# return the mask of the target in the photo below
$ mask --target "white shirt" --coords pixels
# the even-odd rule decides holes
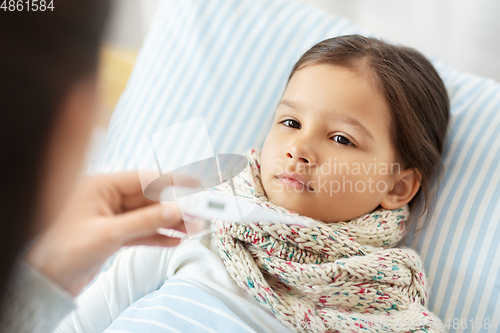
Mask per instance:
[[[95,283],[77,298],[78,309],[66,317],[55,332],[76,332],[81,333],[102,332],[130,305],[141,298],[157,290],[168,280],[176,279],[188,282],[213,295],[225,304],[233,313],[254,330],[258,332],[291,332],[288,328],[278,321],[272,313],[266,309],[239,287],[229,275],[217,251],[215,243],[215,237],[210,233],[203,236],[186,239],[177,247],[169,248],[140,246],[128,248],[119,253],[109,270],[99,275]]]

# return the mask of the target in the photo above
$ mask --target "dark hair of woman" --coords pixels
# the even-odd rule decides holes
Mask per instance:
[[[438,181],[442,173],[441,157],[449,118],[449,100],[444,83],[431,63],[419,52],[411,48],[389,44],[381,40],[357,35],[348,35],[328,39],[317,44],[305,53],[294,66],[289,79],[299,70],[312,64],[328,64],[357,69],[368,69],[371,73],[386,101],[391,113],[391,121],[392,141],[402,170],[410,168],[416,169],[421,173],[420,188],[416,195],[409,204],[412,215],[411,221],[425,213],[432,206],[434,192],[431,188],[431,184]]]
[[[54,10],[36,11],[0,10],[0,17],[0,152],[0,211],[2,215],[0,226],[0,300],[5,290],[5,286],[14,266],[15,261],[29,244],[40,198],[41,170],[49,138],[64,98],[71,88],[78,82],[88,76],[95,75],[97,69],[100,43],[111,2],[102,0],[72,0],[70,1],[53,1]]]

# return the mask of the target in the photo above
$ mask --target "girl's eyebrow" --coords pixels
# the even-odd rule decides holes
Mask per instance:
[[[361,123],[354,119],[350,117],[347,117],[343,116],[341,117],[336,117],[335,116],[336,120],[346,123],[348,125],[349,125],[358,129],[358,131],[375,141],[375,140],[370,131]]]
[[[334,121],[339,121],[356,128],[361,133],[375,141],[376,141],[370,131],[361,123],[355,119],[344,114],[340,114],[337,112],[334,113],[330,112],[324,112],[324,116]],[[305,110],[305,108],[302,104],[293,101],[285,100],[281,100],[278,106],[282,105],[287,106],[296,110],[301,111]]]
[[[305,108],[302,104],[295,102],[287,100],[281,100],[278,106],[283,105],[293,108],[297,110],[304,110]]]

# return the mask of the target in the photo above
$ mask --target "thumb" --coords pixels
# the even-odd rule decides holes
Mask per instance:
[[[123,244],[140,238],[148,237],[157,233],[158,228],[176,229],[180,231],[185,232],[184,224],[180,210],[177,204],[172,202],[161,204],[156,204],[144,207],[113,217],[113,228],[115,228],[114,232],[119,242]]]

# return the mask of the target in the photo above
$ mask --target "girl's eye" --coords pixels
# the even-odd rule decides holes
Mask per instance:
[[[298,129],[301,129],[301,125],[297,121],[290,119],[288,119],[281,122],[281,124],[282,122],[285,126]]]
[[[341,135],[336,135],[332,137],[333,140],[338,143],[342,145],[345,145],[350,146],[348,145],[354,146],[354,145],[350,140],[345,137]]]

